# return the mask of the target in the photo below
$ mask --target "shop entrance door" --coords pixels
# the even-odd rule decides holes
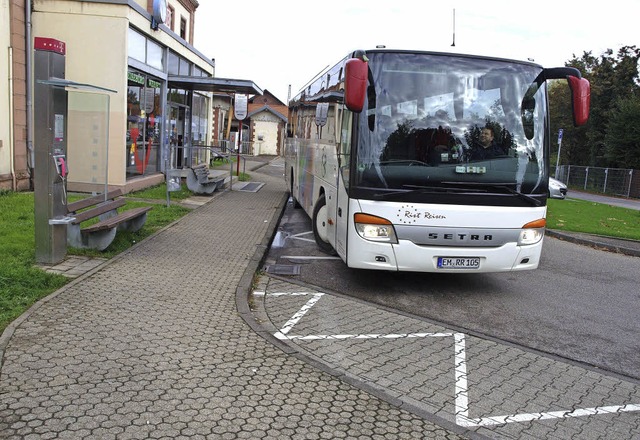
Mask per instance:
[[[185,167],[189,165],[187,162],[187,152],[189,148],[189,140],[186,131],[186,127],[187,107],[170,103],[169,120],[170,134],[169,138],[170,142],[170,150],[172,167],[177,169]]]

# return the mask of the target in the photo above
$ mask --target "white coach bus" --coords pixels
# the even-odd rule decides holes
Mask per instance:
[[[546,68],[530,62],[454,54],[379,49],[353,52],[310,82],[289,104],[289,132],[285,154],[285,178],[296,207],[302,207],[311,218],[316,242],[323,251],[338,254],[348,267],[379,270],[429,272],[494,272],[528,270],[538,268],[546,222],[546,203],[548,192],[550,136],[546,80],[565,79],[571,91],[574,125],[584,125],[589,117],[590,85],[574,67]]]

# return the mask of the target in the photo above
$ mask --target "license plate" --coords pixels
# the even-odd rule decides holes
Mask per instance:
[[[438,257],[437,263],[437,267],[441,269],[478,269],[480,265],[480,257]]]

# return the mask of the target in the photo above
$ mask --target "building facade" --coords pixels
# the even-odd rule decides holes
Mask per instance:
[[[28,95],[30,79],[28,63],[38,39],[51,39],[62,43],[65,50],[65,79],[80,84],[87,84],[106,90],[107,99],[104,143],[96,142],[90,128],[99,119],[95,110],[70,98],[67,128],[69,132],[66,146],[69,171],[67,182],[69,191],[100,192],[106,182],[109,188],[122,188],[126,192],[160,183],[166,168],[182,168],[204,160],[204,150],[196,147],[211,144],[213,137],[213,93],[262,93],[251,81],[215,78],[215,61],[206,57],[193,46],[193,32],[198,1],[194,0],[29,0],[4,0],[1,8],[10,8],[10,14],[2,14],[0,41],[14,51],[6,56],[14,61],[2,64],[1,70],[13,65],[13,71],[5,72],[13,87],[0,91],[0,109],[13,115],[13,122],[0,126],[0,188],[29,189],[32,165],[29,161],[32,138],[29,133],[30,112]],[[90,157],[100,157],[108,166],[105,174],[96,171]],[[73,110],[74,105],[85,113],[74,119],[80,112]]]
[[[284,143],[286,136],[286,126],[288,118],[288,109],[286,105],[279,100],[266,89],[263,94],[254,96],[249,100],[248,111],[248,118],[250,121],[250,135],[253,148],[254,154],[267,155],[280,155],[284,150]]]
[[[26,13],[24,0],[0,0],[0,70],[0,77],[9,79],[0,86],[0,145],[0,190],[30,190],[30,178],[27,149],[27,117],[26,46],[25,24]]]

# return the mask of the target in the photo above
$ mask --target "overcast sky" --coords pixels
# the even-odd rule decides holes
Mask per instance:
[[[523,60],[532,59],[546,67],[561,66],[575,55],[580,56],[587,50],[598,56],[609,47],[615,51],[626,45],[640,46],[640,0],[610,0],[603,2],[544,0],[523,2],[518,0],[466,0],[434,2],[429,0],[319,0],[253,0],[239,1],[217,0],[200,0],[196,15],[194,46],[208,58],[216,58],[216,77],[253,80],[260,89],[266,89],[286,104],[290,84],[292,96],[296,95],[310,79],[328,65],[333,65],[353,49],[373,49],[377,45],[384,45],[388,48],[453,52],[497,56]],[[455,47],[450,46],[454,40],[454,9],[455,13]]]

